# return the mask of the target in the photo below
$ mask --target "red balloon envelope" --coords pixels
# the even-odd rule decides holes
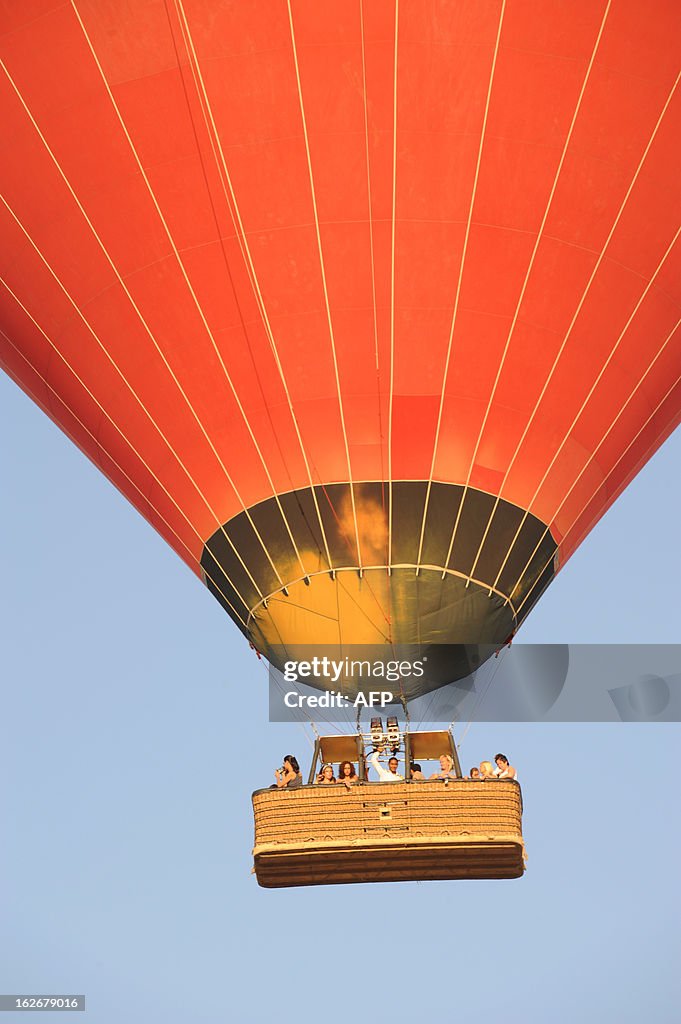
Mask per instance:
[[[207,0],[21,0],[0,13],[0,108],[5,136],[0,174],[0,357],[6,370],[103,471],[202,578],[257,649],[310,642],[501,643],[517,628],[556,571],[677,423],[681,412],[680,95],[681,5],[671,0],[504,0],[340,0],[261,0],[256,4]]]

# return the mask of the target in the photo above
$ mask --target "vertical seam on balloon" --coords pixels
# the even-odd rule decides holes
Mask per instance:
[[[265,401],[263,389],[253,355],[245,324],[231,274],[231,269],[224,249],[224,245],[219,226],[213,205],[207,178],[205,178],[206,186],[214,213],[217,232],[226,266],[228,275],[241,321],[244,334],[260,389],[272,431],[273,436],[281,457],[283,465],[292,484],[293,483],[280,446],[278,438],[276,434],[269,410]],[[281,502],[276,488],[265,459],[252,431],[244,411],[239,403],[240,410],[248,428],[266,474],[274,498],[296,557],[302,570],[305,571],[305,567],[300,552],[299,548]],[[178,70],[184,87],[184,77],[180,66],[176,43],[168,8],[167,0],[164,0],[164,4],[178,64]],[[207,130],[209,140],[218,171],[224,194],[224,184],[221,177],[213,139],[211,132]],[[233,386],[221,357],[218,352],[219,358],[226,376],[234,394],[238,401],[236,390]],[[204,118],[204,123],[208,130],[208,125],[199,92],[197,87],[197,96]],[[198,142],[198,138],[195,133],[198,156],[205,174],[205,170],[201,153]],[[186,88],[184,88],[185,94],[187,101],[188,115],[192,123],[193,128],[195,128],[193,119],[186,92]],[[180,29],[182,32],[185,49],[187,49],[185,34],[181,20],[180,23]],[[189,57],[189,63],[194,81],[196,87],[196,78],[193,67],[191,63],[191,57]],[[227,202],[227,205],[233,227],[235,227],[233,215]],[[301,514],[309,529],[306,518],[302,509],[300,508]],[[314,535],[311,529],[310,532],[314,543]],[[238,234],[235,229],[239,243]]]
[[[549,195],[511,323],[500,363],[475,447],[467,480],[468,484],[487,423],[498,385],[520,312],[543,233],[550,211],[576,123],[590,78],[611,6],[611,0],[608,0],[582,83],[577,102],[568,131]],[[470,572],[471,577],[475,571],[501,499],[501,495],[510,471],[510,465],[506,470],[480,542]]]
[[[282,466],[290,484],[290,490],[295,490],[294,484],[266,398],[259,367],[255,357],[241,303],[234,281],[231,264],[227,254],[216,207],[208,178],[206,165],[200,143],[192,111],[184,73],[180,60],[177,41],[168,5],[168,0],[164,0],[164,5],[188,114],[191,124],[206,191],[210,204],[217,235],[229,283],[253,369],[273,439],[279,454]],[[204,110],[190,59],[188,63],[196,91],[196,96],[203,118],[213,158],[217,167],[224,198],[224,185],[220,173],[214,141],[208,128]],[[282,506],[278,504],[279,510],[300,565],[304,569],[297,545]],[[313,544],[318,546],[314,533],[310,527],[300,501],[297,500],[298,508],[307,527]],[[181,22],[180,28],[186,52],[187,47]],[[234,219],[227,203],[229,217],[235,229]],[[275,485],[270,481],[273,490]]]
[[[329,570],[333,571],[333,564],[307,455],[285,376],[255,269],[246,234],[222,148],[219,134],[201,72],[192,37],[181,0],[175,0],[175,7],[181,19],[181,25],[200,102],[203,96],[201,106],[212,147],[214,139],[218,149],[220,160],[216,159],[216,164],[224,192],[227,205],[235,230],[237,240],[245,260],[246,268],[284,390],[293,424],[301,451],[320,528]]]
[[[336,609],[336,626],[338,637],[338,643],[342,651],[342,632],[341,627],[340,604],[340,598],[341,580],[339,576],[335,589]]]
[[[374,335],[376,369],[379,370],[379,359],[376,298],[374,252],[371,179],[370,168],[370,155],[368,121],[368,106],[365,45],[363,11],[363,0],[360,0],[360,33],[362,64],[363,106],[365,137],[365,152],[367,176],[367,190],[369,233],[371,265]]]
[[[385,489],[384,485],[385,467],[383,422],[382,418],[381,383],[378,338],[375,268],[375,258],[373,224],[372,193],[371,187],[367,84],[365,38],[364,31],[363,0],[360,0],[359,7],[362,63],[363,103],[365,138],[365,152],[367,176],[367,194],[371,271],[373,318],[376,371],[377,405],[380,445],[381,477],[381,493],[383,514],[385,515]],[[370,585],[369,590],[391,631],[391,617],[382,606]],[[391,556],[386,552],[389,565]]]
[[[506,0],[502,0],[499,20],[490,70],[490,75],[481,128],[480,139],[460,263],[452,313],[445,364],[443,374],[440,401],[431,464],[426,492],[417,559],[417,576],[420,568],[427,516],[439,441],[454,335],[457,318],[469,238],[486,134],[487,123],[505,12]],[[448,564],[463,505],[465,490],[460,499],[450,546],[444,564]]]
[[[618,459],[612,466],[605,477],[598,484],[562,538],[561,546],[573,530],[579,520],[599,492],[606,484],[616,469],[651,421],[652,421],[672,393],[681,384],[681,376],[678,376],[627,446]],[[551,557],[544,566],[530,589],[518,608],[518,614],[529,599],[548,566],[554,558],[558,550],[557,546]],[[657,442],[668,426],[666,423],[664,429],[657,434],[655,439],[646,449],[636,465],[643,465],[648,457],[648,453],[656,451]],[[518,587],[520,580],[514,586],[514,590]],[[611,504],[618,495],[614,494]],[[591,525],[583,532],[588,533]],[[620,485],[619,493],[621,493],[622,485]],[[600,517],[596,515],[593,521]]]
[[[187,516],[124,432],[116,423],[59,349],[6,281],[0,276],[0,282],[47,342],[51,351],[57,355],[83,389],[97,406],[103,416],[120,436],[178,511],[189,527],[195,534],[199,542],[203,544],[203,539]],[[140,489],[115,459],[95,437],[89,429],[23,353],[18,349],[7,335],[2,331],[4,336],[65,407],[89,434],[100,449],[130,482],[168,528],[180,541],[202,570],[200,564],[185,543],[153,504],[149,498],[143,495]],[[247,628],[246,622],[216,584],[214,584],[241,623]],[[244,608],[248,609],[248,604],[225,572],[225,578],[242,602]]]
[[[391,576],[392,556],[393,491],[392,447],[395,347],[395,249],[396,227],[396,174],[397,152],[397,106],[398,60],[399,12],[399,0],[395,0],[394,51],[393,98],[392,206],[391,219],[391,302],[390,325],[390,375],[388,437],[389,516],[388,529],[388,562],[387,573]]]
[[[121,379],[141,408],[183,470],[221,529],[225,531],[210,504],[155,420],[138,395],[84,314],[15,213],[9,205],[4,197],[0,195],[0,200],[8,211],[64,294],[101,350],[119,375]],[[225,535],[242,565],[257,592],[261,594],[260,589],[226,533]]]
[[[287,0],[288,13],[293,57],[308,170],[317,244],[326,315],[330,340],[338,402],[347,464],[356,541],[358,561],[361,573],[362,560],[353,479],[338,365],[334,333],[327,284],[317,205],[305,111],[290,0]]]
[[[634,318],[654,284],[655,280],[681,233],[681,228],[679,228],[642,293],[597,377],[590,389],[547,468],[530,501],[512,540],[505,558],[494,582],[496,586],[535,501],[540,492],[542,487],[555,463],[570,437],[572,432],[604,374]]]
[[[379,349],[378,342],[377,312],[375,274],[375,263],[372,200],[368,119],[368,106],[366,64],[363,7],[363,0],[360,0],[360,30],[362,61],[363,99],[365,137],[365,146],[367,177],[367,193],[371,271],[374,335],[377,391],[377,405],[380,443],[381,479],[384,479],[384,446],[381,399]]]
[[[179,252],[110,87],[83,22],[72,0],[72,5],[120,125],[124,133],[158,215],[196,309],[220,364],[235,401],[261,462],[275,497],[277,497],[273,482],[252,428],[218,347],[201,305],[192,285]],[[227,479],[244,511],[255,534],[280,584],[284,585],[274,561],[221,457],[185,391],[120,274],[73,189],[18,91],[12,82],[14,88],[77,204],[151,341],[157,351]],[[219,517],[213,513],[221,527],[222,523]],[[296,551],[295,541],[291,540]],[[3,64],[6,74],[10,77]]]
[[[679,318],[625,402],[620,408],[612,422],[567,492],[555,512],[518,577],[510,592],[511,596],[521,583],[544,539],[550,531],[553,524],[557,522],[558,516],[585,472],[596,457],[600,449],[607,439],[628,406],[643,384],[646,378],[671,341],[681,325]],[[607,479],[607,477],[598,483],[597,487],[573,520],[573,526],[577,522]],[[542,576],[556,551],[542,569],[538,577]],[[572,528],[572,525],[562,538],[562,544]],[[655,415],[660,406],[659,404],[651,415]],[[668,391],[662,402],[666,400],[670,392]],[[641,430],[648,424],[650,416]],[[621,456],[616,465],[621,461]]]
[[[547,378],[544,384],[512,457],[507,472],[509,474],[519,454],[541,403],[552,379],[597,273],[605,257],[605,254],[623,213],[663,119],[681,77],[681,72],[677,77],[673,86],[668,96],[621,204],[614,221],[582,294]],[[497,576],[497,581],[504,567],[505,561]]]

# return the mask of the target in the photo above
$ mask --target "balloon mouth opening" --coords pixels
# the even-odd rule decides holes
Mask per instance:
[[[328,572],[313,576],[309,589],[301,580],[288,586],[288,596],[277,594],[256,609],[249,622],[252,641],[275,667],[282,669],[287,662],[327,658],[337,666],[337,677],[326,684],[324,678],[310,680],[310,684],[324,690],[339,682],[355,694],[361,687],[346,668],[347,664],[382,664],[389,673],[391,664],[425,662],[423,671],[418,674],[419,685],[441,686],[469,675],[513,634],[516,625],[512,607],[498,594],[487,595],[489,590],[448,573],[443,580],[441,569],[423,568],[417,577],[412,567],[394,567],[389,577],[384,567],[367,567],[361,577],[354,569],[339,569],[333,580]],[[385,676],[386,689],[390,689],[390,679]]]
[[[468,650],[493,651],[508,641],[554,575],[557,544],[546,524],[524,509],[477,488],[423,481],[368,482],[332,484],[286,492],[258,503],[222,525],[205,543],[201,562],[205,583],[257,649],[276,665],[281,661],[281,651],[325,646],[372,645],[384,648],[404,644],[442,651],[442,664],[459,665],[458,674],[469,662]]]

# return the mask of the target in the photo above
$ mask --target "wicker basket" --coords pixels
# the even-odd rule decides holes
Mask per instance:
[[[260,886],[271,887],[377,881],[520,877],[524,870],[524,846],[522,836],[522,799],[519,785],[513,781],[451,780],[447,783],[373,783],[353,785],[349,790],[342,786],[309,786],[291,790],[258,790],[253,796],[255,823],[254,867]]]

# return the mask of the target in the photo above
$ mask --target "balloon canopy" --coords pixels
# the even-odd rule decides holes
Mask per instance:
[[[5,141],[0,169],[0,358],[5,369],[130,500],[199,576],[258,649],[309,643],[502,644],[515,630],[561,566],[681,417],[680,96],[681,5],[665,0],[546,0],[342,0],[261,0],[256,4],[207,0],[21,0],[0,12],[0,103]]]

